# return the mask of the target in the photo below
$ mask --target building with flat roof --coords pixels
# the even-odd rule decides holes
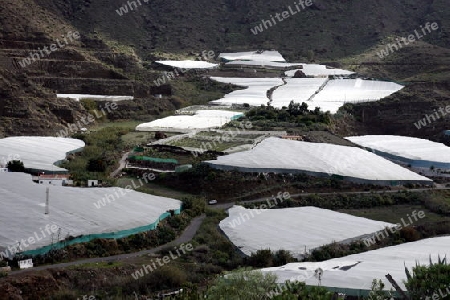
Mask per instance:
[[[73,185],[73,180],[70,180],[70,175],[66,174],[51,174],[47,175],[43,174],[41,174],[37,176],[32,176],[32,180],[38,184],[51,185],[65,186],[66,185]]]

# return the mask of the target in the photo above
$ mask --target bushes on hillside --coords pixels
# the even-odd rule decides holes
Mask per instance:
[[[405,272],[407,276],[407,280],[405,284],[411,300],[417,300],[426,298],[430,300],[431,296],[434,300],[436,298],[444,300],[450,299],[450,285],[449,281],[450,277],[450,267],[445,258],[442,259],[438,257],[438,263],[433,263],[431,256],[430,259],[430,266],[417,265],[410,271],[405,266]],[[438,297],[433,296],[438,294]]]

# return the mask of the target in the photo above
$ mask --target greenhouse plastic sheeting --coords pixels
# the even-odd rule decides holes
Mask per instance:
[[[354,290],[370,290],[373,279],[381,279],[385,285],[384,289],[389,290],[392,286],[385,277],[386,274],[391,274],[395,279],[401,288],[405,291],[404,281],[406,281],[405,266],[410,270],[418,263],[421,265],[429,265],[430,257],[433,262],[437,262],[439,255],[441,258],[450,256],[450,237],[446,236],[427,239],[379,249],[332,259],[320,262],[289,263],[283,266],[267,268],[262,269],[263,272],[269,272],[277,275],[279,283],[298,276],[305,278],[304,282],[308,285],[317,285],[319,280],[313,275],[315,270],[319,268],[323,269],[323,274],[321,282],[321,286],[339,288],[346,288]],[[405,214],[404,219],[408,219]]]
[[[215,64],[204,61],[196,61],[188,60],[180,61],[168,60],[166,61],[156,61],[156,63],[182,69],[207,69],[214,68],[218,66],[218,64]]]
[[[219,58],[220,58],[227,61],[242,60],[257,61],[264,61],[271,62],[269,61],[278,62],[286,62],[282,55],[277,51],[251,51],[249,52],[224,53],[220,53]]]
[[[157,158],[145,156],[130,156],[127,158],[143,161],[149,161],[159,163],[167,163],[178,164],[178,161],[175,159],[169,159]]]
[[[337,175],[356,182],[363,182],[389,186],[393,182],[399,182],[432,184],[431,180],[398,165],[375,154],[357,147],[342,146],[324,143],[313,143],[294,141],[272,137],[266,139],[250,150],[219,157],[215,160],[204,161],[215,169],[230,170],[237,169],[244,172],[304,173],[316,176],[328,176]]]
[[[124,96],[118,95],[101,95],[81,94],[57,94],[57,98],[67,98],[72,99],[76,101],[79,101],[83,99],[93,99],[101,101],[110,101],[117,102],[115,101],[133,100],[135,96],[131,96],[123,95]]]
[[[280,78],[244,78],[222,77],[211,77],[212,80],[223,83],[227,83],[247,88],[240,90],[236,90],[226,95],[222,98],[217,100],[210,101],[210,103],[218,105],[225,105],[230,106],[233,104],[242,104],[246,103],[252,106],[266,105],[269,100],[267,96],[267,92],[274,87],[278,86],[283,85],[283,80]]]
[[[306,102],[308,105],[310,110],[314,109],[313,102],[307,102],[328,80],[325,78],[285,78],[286,84],[281,86],[274,90],[272,97],[272,106],[277,108],[281,108],[284,106],[288,107],[291,101],[298,103]]]
[[[135,228],[127,230],[124,230],[117,232],[84,235],[67,241],[62,241],[40,248],[23,252],[23,254],[35,256],[36,255],[42,255],[52,250],[64,248],[64,247],[80,243],[84,243],[89,242],[95,239],[118,239],[126,237],[131,235],[156,229],[160,221],[172,215],[166,212],[161,215],[157,221],[148,225]],[[180,214],[181,209],[177,209],[179,210],[175,210],[175,215]]]
[[[333,242],[339,242],[372,233],[395,225],[390,223],[372,220],[343,213],[335,212],[331,210],[308,206],[302,207],[279,209],[246,209],[241,206],[234,206],[228,210],[229,216],[219,223],[220,228],[227,235],[231,242],[245,254],[249,256],[261,249],[269,249],[273,251],[284,250],[288,251],[295,257],[301,257],[305,251],[309,252],[314,249]],[[270,203],[275,203],[272,199]]]
[[[83,188],[48,185],[33,183],[30,174],[5,172],[0,174],[0,197],[3,206],[0,212],[0,236],[0,252],[5,248],[17,246],[19,241],[36,237],[35,241],[23,246],[22,252],[42,248],[71,236],[75,237],[92,235],[97,236],[107,236],[114,233],[112,236],[124,235],[149,228],[168,212],[179,210],[182,204],[179,200],[142,193],[133,190],[145,184],[144,179],[131,178],[128,189],[117,188],[95,187]],[[47,188],[49,193],[49,202],[48,211],[46,208]]]
[[[331,75],[336,76],[344,76],[354,74],[354,72],[346,70],[340,69],[329,68],[328,69],[326,65],[310,64],[302,64],[303,68],[301,69],[290,70],[285,72],[285,76],[293,77],[297,71],[301,71],[302,72],[307,76],[321,77],[325,76],[326,77]]]
[[[243,112],[238,112],[223,110],[197,110],[194,115],[177,115],[155,120],[151,122],[139,124],[136,128],[137,131],[169,131],[180,132],[189,131],[194,129],[217,128],[221,127],[232,120],[243,116]]]
[[[387,97],[403,88],[404,87],[393,82],[378,81],[374,80],[350,79],[337,79],[333,80],[329,80],[323,89],[316,95],[312,99],[312,106],[321,107],[323,112],[328,110],[332,113],[336,112],[338,108],[346,103],[352,103],[378,101],[383,98]]]
[[[67,171],[66,169],[60,168],[54,165],[55,162],[65,159],[67,153],[73,152],[84,147],[85,143],[81,140],[69,138],[55,137],[33,137],[22,136],[18,137],[9,137],[0,139],[0,164],[4,160],[12,157],[22,161],[26,169],[33,169],[41,171]]]
[[[405,164],[409,164],[413,167],[419,167],[428,168],[432,167],[444,169],[450,169],[450,148],[441,143],[433,142],[429,140],[411,137],[390,135],[367,135],[365,136],[360,136],[346,137],[346,139],[356,144],[369,149],[380,155],[392,160],[402,162]]]

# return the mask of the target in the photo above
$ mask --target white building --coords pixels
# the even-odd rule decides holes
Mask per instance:
[[[100,180],[88,180],[87,186],[90,187],[97,187],[102,185],[102,181]]]
[[[32,268],[33,266],[33,264],[32,259],[29,259],[25,260],[19,261],[19,265],[20,269]]]
[[[53,175],[44,175],[34,176],[33,175],[32,180],[38,184],[63,186],[68,185],[73,185],[73,180],[69,179],[70,175],[64,174],[57,174]]]

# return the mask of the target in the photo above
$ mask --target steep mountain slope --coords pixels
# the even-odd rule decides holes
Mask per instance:
[[[72,101],[56,99],[56,93],[83,93],[112,95],[116,94],[132,95],[140,99],[151,99],[155,90],[139,78],[152,78],[157,76],[146,71],[142,66],[138,57],[133,52],[123,53],[113,50],[100,39],[86,36],[81,33],[78,39],[73,36],[79,30],[68,23],[61,17],[36,4],[34,0],[21,0],[17,1],[5,0],[0,11],[0,72],[2,97],[0,101],[0,136],[29,134],[34,135],[52,135],[68,123],[75,122],[81,114],[86,113],[80,104]],[[166,109],[174,109],[168,101],[163,100],[156,103],[151,101],[144,106],[149,112],[160,111],[156,106],[162,106]]]
[[[402,101],[411,102],[412,93],[419,90],[419,103],[437,100],[436,106],[448,100],[448,85],[440,84],[436,93],[433,86],[449,80],[448,50],[450,46],[450,13],[445,0],[341,0],[337,1],[313,0],[312,5],[281,21],[275,20],[275,14],[294,8],[294,1],[286,0],[274,2],[266,0],[245,1],[229,0],[214,1],[198,0],[183,1],[107,0],[4,0],[0,9],[0,66],[3,78],[2,89],[6,91],[0,101],[0,107],[13,107],[17,110],[27,109],[38,103],[64,103],[70,107],[72,118],[57,110],[34,110],[30,115],[37,120],[48,120],[49,124],[43,127],[25,125],[29,119],[0,109],[0,135],[29,134],[51,134],[84,110],[80,105],[55,99],[55,93],[133,94],[141,103],[130,104],[131,110],[142,109],[142,115],[157,114],[164,110],[174,108],[169,98],[156,99],[151,95],[162,93],[170,96],[174,89],[169,86],[153,87],[152,82],[160,75],[150,62],[161,57],[179,57],[194,56],[204,50],[227,51],[258,49],[278,49],[289,60],[328,62],[332,64],[339,60],[342,64],[369,76],[422,83],[419,87],[402,91]],[[424,37],[421,41],[382,60],[378,59],[375,51],[398,36],[406,36],[427,22],[437,22],[440,29]],[[81,37],[24,67],[19,64],[31,54],[76,31],[79,31]],[[366,117],[363,125],[357,119],[337,129],[344,132],[348,126],[353,132],[370,131],[378,125]],[[272,25],[256,35],[250,30],[261,25],[262,20],[272,20]],[[426,113],[425,106],[412,114],[411,119],[417,120]],[[436,137],[443,127],[434,128],[428,133]],[[28,90],[28,97],[20,102],[16,97]],[[399,133],[409,133],[402,126],[395,127]]]
[[[172,52],[185,52],[192,50],[199,52],[205,49],[220,50],[230,49],[275,48],[286,54],[292,59],[307,55],[312,50],[319,58],[331,58],[342,57],[362,51],[377,43],[386,36],[394,34],[408,33],[428,21],[437,21],[442,27],[439,36],[428,37],[435,45],[450,46],[449,26],[450,20],[446,0],[429,0],[425,1],[409,0],[339,0],[314,0],[312,5],[294,14],[281,22],[275,19],[276,24],[255,36],[250,30],[260,24],[262,20],[270,20],[271,15],[288,11],[289,6],[296,12],[293,0],[270,1],[266,0],[244,1],[233,0],[211,1],[202,0],[178,1],[155,0],[151,1],[128,1],[137,5],[127,5],[127,1],[119,0],[100,0],[96,1],[74,0],[69,3],[62,0],[36,0],[37,3],[68,20],[72,24],[86,33],[97,32],[118,40],[127,45],[133,45],[144,58],[154,49]],[[120,16],[116,11],[125,6],[129,12]]]

